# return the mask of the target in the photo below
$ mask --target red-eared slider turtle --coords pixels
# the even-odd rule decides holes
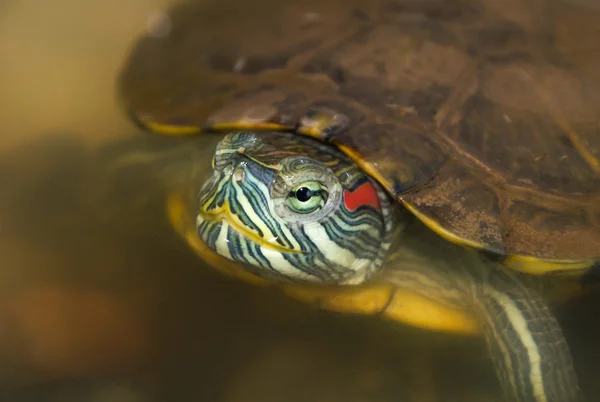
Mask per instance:
[[[502,1],[287,1],[262,2],[211,2],[180,7],[170,14],[171,32],[166,36],[142,38],[126,64],[120,81],[123,104],[138,124],[151,131],[167,135],[192,135],[204,132],[228,132],[216,148],[212,176],[203,183],[191,178],[169,197],[168,210],[172,223],[194,249],[217,267],[258,283],[277,282],[291,295],[338,311],[378,315],[425,328],[463,333],[481,332],[485,336],[501,383],[510,401],[565,402],[582,400],[567,344],[545,300],[580,283],[600,261],[600,87],[559,47],[553,17],[561,11],[555,1],[551,10],[539,1],[508,6]]]

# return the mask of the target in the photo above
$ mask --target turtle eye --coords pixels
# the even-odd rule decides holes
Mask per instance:
[[[327,201],[329,194],[327,187],[322,183],[318,181],[309,181],[301,183],[290,191],[286,200],[286,206],[292,211],[299,214],[308,214],[323,208]]]
[[[270,186],[270,193],[275,214],[287,223],[304,225],[318,223],[336,212],[342,199],[342,186],[331,169],[319,161],[303,156],[293,156],[283,159],[280,163],[280,170]]]

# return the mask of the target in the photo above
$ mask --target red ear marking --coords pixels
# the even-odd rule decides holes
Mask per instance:
[[[344,190],[343,194],[345,207],[350,211],[354,211],[361,206],[370,206],[374,208],[378,211],[381,211],[381,206],[377,190],[371,182],[365,182],[353,191]]]

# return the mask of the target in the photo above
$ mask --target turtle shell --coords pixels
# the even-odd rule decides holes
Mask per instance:
[[[135,45],[121,72],[119,86],[122,103],[134,120],[150,131],[177,135],[236,130],[285,130],[315,137],[340,147],[430,228],[453,242],[487,250],[506,258],[507,265],[519,270],[537,274],[560,270],[586,270],[600,258],[600,75],[600,29],[596,23],[600,17],[588,9],[572,18],[579,10],[564,3],[449,0],[409,1],[368,0],[246,1],[218,0],[181,5],[164,16],[162,29],[153,29]]]

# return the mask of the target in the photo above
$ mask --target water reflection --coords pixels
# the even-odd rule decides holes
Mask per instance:
[[[10,401],[158,401],[187,400],[239,402],[254,401],[495,401],[500,392],[481,341],[449,337],[384,324],[375,319],[348,317],[322,312],[280,296],[275,290],[253,288],[228,279],[206,268],[172,233],[163,218],[159,196],[138,190],[153,187],[141,170],[132,169],[115,184],[113,176],[101,175],[120,149],[90,147],[108,139],[137,137],[113,103],[112,79],[131,37],[141,30],[160,3],[139,0],[124,10],[118,2],[96,2],[79,18],[76,4],[54,2],[51,15],[43,13],[34,2],[11,3],[3,30],[1,48],[11,63],[4,65],[0,111],[5,135],[0,142],[0,254],[2,258],[0,273],[0,397]],[[588,400],[600,399],[597,339],[600,329],[593,319],[600,308],[598,294],[590,294],[562,307],[559,312]],[[598,42],[594,42],[597,14],[567,9],[563,21],[571,29],[562,42],[592,75],[597,73]],[[71,27],[44,41],[38,40],[60,24]],[[115,14],[122,15],[122,23],[105,23]],[[92,25],[100,10],[105,17],[99,25]],[[146,146],[145,140],[135,138],[133,146]],[[49,60],[50,69],[40,60]]]

